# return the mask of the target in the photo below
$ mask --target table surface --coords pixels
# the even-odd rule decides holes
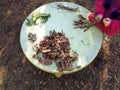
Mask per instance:
[[[20,41],[22,49],[25,55],[32,64],[38,68],[44,71],[55,74],[57,76],[64,74],[72,73],[80,70],[84,68],[92,62],[97,55],[101,47],[102,41],[102,33],[99,29],[94,26],[89,29],[88,31],[84,32],[84,29],[77,28],[75,29],[73,24],[75,20],[78,20],[78,17],[76,17],[80,14],[86,18],[87,18],[90,12],[90,11],[79,5],[73,3],[67,2],[53,2],[55,3],[51,3],[44,5],[43,5],[36,9],[32,12],[30,14],[27,18],[29,18],[33,15],[32,14],[37,12],[44,13],[49,13],[51,16],[48,21],[44,24],[40,24],[31,26],[27,26],[26,24],[27,20],[25,20],[22,26],[20,34]],[[69,39],[70,43],[71,50],[75,51],[79,54],[78,59],[73,63],[73,67],[82,66],[79,68],[77,68],[70,71],[64,71],[61,73],[58,71],[56,66],[53,62],[53,64],[48,66],[44,65],[43,65],[37,60],[36,60],[32,57],[35,52],[33,49],[33,46],[37,43],[38,43],[42,40],[44,36],[49,35],[49,32],[53,30],[57,31],[55,32],[61,32],[63,29],[63,33],[65,33],[65,36]],[[58,9],[58,6],[56,6],[60,4],[71,8],[78,8],[80,9],[76,12],[72,12],[64,9]],[[37,40],[33,43],[31,43],[28,39],[28,35],[31,31],[32,32],[36,33],[37,37]]]

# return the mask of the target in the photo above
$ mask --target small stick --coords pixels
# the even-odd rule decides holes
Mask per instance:
[[[84,31],[85,32],[88,30],[90,30],[88,29],[94,25],[96,24],[93,23],[87,27]]]
[[[56,5],[61,9],[66,9],[66,10],[75,12],[78,11],[78,7],[76,8],[72,8],[59,4],[60,5]]]

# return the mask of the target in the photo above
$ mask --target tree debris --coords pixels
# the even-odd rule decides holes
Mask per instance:
[[[93,26],[95,24],[92,23],[80,14],[78,15],[79,19],[78,21],[74,21],[75,28],[83,28],[81,29],[85,28],[84,32],[86,32],[89,28]]]
[[[30,32],[28,35],[28,40],[32,41],[30,42],[35,42],[37,40],[36,33],[34,33]]]
[[[43,57],[44,58],[39,60],[41,64],[47,65],[51,65],[52,63],[53,60],[56,64],[58,71],[63,72],[61,71],[68,70],[72,70],[73,68],[72,64],[76,59],[77,61],[78,56],[79,55],[75,52],[74,51],[72,55],[70,55],[70,44],[68,38],[66,38],[64,33],[62,32],[63,33],[57,32],[56,33],[54,29],[53,31],[50,31],[50,35],[49,36],[45,36],[44,39],[45,40],[43,40],[39,43],[39,47],[37,47],[37,52],[35,56],[34,54],[34,58],[37,54],[41,53]]]
[[[75,28],[83,28],[81,29],[85,28],[84,31],[85,33],[88,29],[89,31],[89,27],[90,29],[94,24],[95,26],[96,22],[101,22],[101,20],[99,19],[100,18],[95,15],[94,16],[94,20],[95,21],[91,22],[84,17],[80,14],[78,15],[79,19],[78,21],[74,21]]]
[[[77,12],[79,8],[77,7],[78,8],[73,8],[65,6],[65,5],[60,4],[56,6],[58,6],[58,9],[63,9],[74,12]]]
[[[27,17],[26,21],[27,19],[26,25],[28,26],[37,25],[37,22],[36,22],[39,18],[41,22],[42,23],[46,23],[51,16],[50,14],[42,13],[41,13],[35,12],[37,13],[33,13],[32,17],[28,19]]]

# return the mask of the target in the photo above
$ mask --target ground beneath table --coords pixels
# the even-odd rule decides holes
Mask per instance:
[[[0,86],[0,90],[52,90],[119,90],[120,88],[120,35],[118,35],[114,37],[103,41],[101,49],[98,55],[92,63],[87,67],[81,71],[72,74],[66,75],[61,76],[63,77],[57,78],[53,75],[42,71],[33,66],[26,58],[21,48],[19,40],[19,37],[22,23],[29,14],[38,7],[44,4],[49,3],[55,1],[67,1],[82,5],[83,6],[89,10],[92,11],[95,3],[95,0],[1,0],[0,3],[0,37]]]

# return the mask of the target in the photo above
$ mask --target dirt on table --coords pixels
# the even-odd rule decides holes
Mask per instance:
[[[104,38],[100,51],[95,59],[92,63],[82,70],[72,74],[65,75],[61,76],[63,77],[57,78],[53,75],[43,71],[35,67],[28,61],[23,52],[20,45],[20,32],[22,24],[28,15],[34,10],[44,4],[57,1],[66,1],[75,3],[83,6],[89,10],[92,11],[95,4],[95,0],[0,0],[0,90],[120,90],[120,35],[118,34],[117,36],[109,38],[109,39]]]

